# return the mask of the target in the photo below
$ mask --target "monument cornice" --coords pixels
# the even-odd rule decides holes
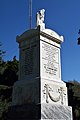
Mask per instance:
[[[49,35],[41,31],[40,30],[40,35],[42,35],[42,36],[54,41],[55,42],[59,43],[60,45],[61,41],[60,41],[56,38]]]
[[[56,32],[49,29],[40,30],[40,26],[36,26],[38,27],[35,29],[31,29],[26,31],[22,34],[19,36],[18,34],[16,37],[16,41],[19,43],[23,41],[28,40],[35,37],[36,36],[40,35],[55,42],[59,44],[61,44],[63,41],[63,36],[59,36]]]
[[[19,36],[17,34],[16,39],[16,41],[19,43],[26,40],[30,40],[29,39],[39,35],[40,34],[40,30],[38,26],[37,29],[31,29],[26,31],[22,34]]]
[[[47,38],[53,41],[59,43],[57,44],[61,44],[63,41],[63,36],[60,36],[55,32],[57,35],[59,37],[57,37],[54,35],[55,36],[51,35],[50,36],[51,32],[49,35],[46,31],[45,33],[46,29],[45,29],[44,31],[40,31],[40,35],[42,35],[42,36]],[[55,31],[50,30],[51,31],[52,31],[53,34],[54,32]]]

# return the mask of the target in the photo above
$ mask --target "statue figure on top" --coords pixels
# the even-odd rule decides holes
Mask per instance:
[[[45,29],[44,16],[44,14],[45,10],[43,9],[38,12],[37,13],[37,26],[41,25],[40,26],[41,31],[42,30]]]

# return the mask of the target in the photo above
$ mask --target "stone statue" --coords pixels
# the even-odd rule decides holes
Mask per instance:
[[[38,12],[37,13],[37,26],[41,25],[40,26],[42,30],[43,29],[45,28],[44,19],[44,14],[45,10],[43,9]]]

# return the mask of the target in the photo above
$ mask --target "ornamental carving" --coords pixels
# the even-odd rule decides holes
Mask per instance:
[[[45,10],[43,9],[38,12],[37,13],[37,26],[42,24],[44,21],[44,14]]]
[[[60,87],[56,89],[56,93],[55,94],[57,94],[57,96],[55,98],[54,92],[54,89],[47,84],[44,85],[43,95],[45,96],[46,102],[47,103],[49,103],[49,99],[54,102],[62,101],[61,102],[61,104],[64,104],[64,101],[63,100],[66,95],[65,90],[64,91],[63,87]]]

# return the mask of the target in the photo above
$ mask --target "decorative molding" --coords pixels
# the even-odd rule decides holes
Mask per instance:
[[[51,101],[56,102],[61,101],[62,106],[64,104],[64,100],[63,100],[66,95],[65,90],[64,91],[63,87],[60,87],[56,89],[56,90],[59,95],[56,97],[54,97],[54,95],[53,88],[51,87],[47,84],[44,85],[43,95],[47,96],[45,97],[46,101],[46,103],[49,103],[49,97]],[[52,91],[53,95],[51,93]],[[56,94],[56,93],[55,92],[55,94]]]

